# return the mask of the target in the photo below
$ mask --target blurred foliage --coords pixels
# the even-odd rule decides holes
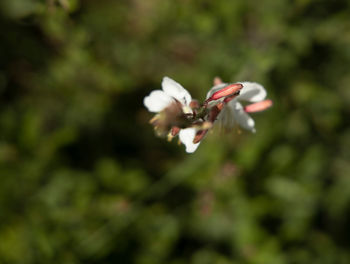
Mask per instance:
[[[0,190],[0,263],[129,263],[146,264],[267,263],[271,264],[294,263],[350,263],[350,74],[350,2],[346,0],[249,1],[201,0],[196,1],[128,0],[1,0],[0,7]],[[182,84],[198,99],[203,100],[215,76],[220,76],[226,81],[254,81],[264,84],[275,107],[261,114],[255,114],[257,133],[211,133],[192,156],[185,154],[183,146],[155,137],[148,120],[152,117],[142,105],[142,98],[152,90],[159,88],[163,76],[169,76]]]

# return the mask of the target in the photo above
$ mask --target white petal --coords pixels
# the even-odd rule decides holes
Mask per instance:
[[[264,100],[267,94],[267,93],[263,86],[257,83],[253,82],[240,82],[243,86],[242,91],[241,89],[240,95],[236,98],[239,100],[243,100],[251,102],[258,102]]]
[[[220,125],[226,128],[231,129],[236,125],[235,113],[234,109],[237,102],[235,99],[231,101],[222,109],[222,110],[218,117],[218,121]]]
[[[179,101],[184,105],[189,105],[192,99],[190,93],[178,83],[168,77],[164,77],[162,83],[162,87],[165,93],[170,96],[173,97]]]
[[[185,145],[187,154],[188,153],[192,153],[196,150],[200,143],[198,143],[194,144],[193,141],[195,137],[196,133],[196,129],[194,128],[187,128],[185,129],[181,129],[179,133],[179,138],[181,142]]]
[[[145,97],[143,102],[150,112],[159,112],[161,111],[168,106],[173,102],[173,99],[163,91],[161,90],[155,90],[151,92],[150,95]]]
[[[242,128],[255,132],[255,127],[254,129],[255,124],[254,120],[245,112],[242,105],[238,102],[235,103],[234,112],[234,117],[237,122]]]

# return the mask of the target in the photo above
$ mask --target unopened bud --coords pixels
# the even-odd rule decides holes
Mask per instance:
[[[227,97],[224,99],[224,103],[227,103],[234,99],[234,98],[238,96],[238,94],[234,94],[234,95]]]
[[[221,78],[219,77],[215,77],[213,82],[214,86],[219,85],[223,83]]]
[[[221,111],[221,109],[220,109],[216,106],[215,106],[211,108],[208,116],[208,120],[213,123],[214,122]]]
[[[248,105],[244,107],[244,111],[248,113],[251,113],[263,111],[267,109],[272,106],[273,103],[272,100],[266,100],[259,102]]]
[[[201,141],[208,131],[208,129],[204,130],[201,130],[197,132],[193,141],[194,145],[195,144]]]
[[[217,109],[221,111],[225,105],[225,103],[223,102],[221,102],[216,105]]]
[[[238,95],[240,90],[243,88],[243,85],[238,83],[234,84],[231,84],[227,86],[212,94],[211,97],[206,100],[206,104],[207,103],[211,101],[220,99],[224,97],[236,95]]]

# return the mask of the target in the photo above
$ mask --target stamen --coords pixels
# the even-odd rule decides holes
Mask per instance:
[[[157,125],[159,118],[159,114],[155,115],[149,122],[151,124],[155,126]]]
[[[167,141],[170,142],[171,142],[174,137],[174,135],[173,137],[170,131],[167,136]]]
[[[171,132],[170,132],[173,137],[174,137],[180,132],[180,128],[176,126],[174,126],[171,128]]]

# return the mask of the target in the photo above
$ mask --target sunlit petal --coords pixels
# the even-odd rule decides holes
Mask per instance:
[[[234,108],[236,103],[235,99],[234,101],[232,101],[224,107],[222,111],[219,115],[218,117],[218,121],[219,125],[228,129],[231,129],[237,124],[235,114]]]
[[[150,93],[150,95],[145,97],[143,103],[144,101],[144,104],[150,112],[159,112],[161,111],[172,103],[174,100],[162,90],[155,90]]]
[[[194,128],[185,128],[187,129],[182,129],[179,134],[179,138],[181,142],[185,145],[187,154],[188,153],[192,153],[196,150],[200,143],[198,143],[194,144],[193,141],[195,137],[196,133],[196,129]]]
[[[162,87],[165,93],[170,96],[173,97],[185,105],[189,105],[192,100],[190,93],[178,83],[170,78],[168,77],[164,77],[162,83]]]
[[[254,120],[245,112],[243,107],[239,102],[235,102],[235,104],[233,108],[232,108],[234,112],[234,116],[237,122],[242,128],[255,132],[255,127],[254,129],[255,124]]]
[[[267,94],[267,93],[263,86],[257,83],[253,82],[240,82],[243,86],[243,87],[240,92],[239,96],[237,96],[237,99],[251,102],[256,102],[264,100]]]

